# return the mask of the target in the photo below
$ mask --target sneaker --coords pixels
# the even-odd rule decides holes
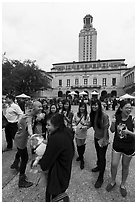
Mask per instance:
[[[126,197],[127,193],[127,192],[126,188],[124,188],[120,186],[120,192],[123,197]]]
[[[33,184],[34,183],[24,180],[26,181],[22,181],[24,182],[18,184],[18,187],[21,188],[28,188],[32,186]]]
[[[19,176],[19,180],[18,187],[21,188],[28,188],[32,186],[33,184],[33,183],[26,180],[26,175],[24,174]]]
[[[90,171],[94,172],[98,172],[99,171],[99,167],[98,166],[94,168]]]
[[[104,178],[99,177],[98,178],[94,186],[96,188],[100,188],[102,185],[104,180],[102,179]]]
[[[109,183],[106,188],[106,191],[110,192],[115,186],[116,184],[115,182],[113,185],[110,183]]]

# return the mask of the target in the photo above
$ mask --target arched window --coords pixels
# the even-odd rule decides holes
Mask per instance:
[[[62,91],[58,91],[58,97],[62,97],[63,96],[63,92]]]

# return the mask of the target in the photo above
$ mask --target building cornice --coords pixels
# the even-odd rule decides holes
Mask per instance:
[[[57,71],[53,72],[55,71],[49,72],[47,73],[52,74],[58,74],[63,73],[61,74],[65,73],[63,74],[67,73],[71,73],[70,74],[74,73],[78,73],[93,72],[103,72],[118,71],[123,71],[121,70],[128,71],[126,70],[131,68],[120,68],[116,69],[112,68],[114,69],[99,69],[85,70],[77,70],[73,71],[75,70],[69,71]]]
[[[108,60],[101,60],[87,61],[83,61],[75,62],[77,61],[70,62],[56,63],[52,64],[53,66],[56,65],[60,65],[73,64],[81,64],[90,63],[94,63],[107,62],[111,62],[115,61],[113,62],[118,61],[125,61],[125,59],[110,59]]]

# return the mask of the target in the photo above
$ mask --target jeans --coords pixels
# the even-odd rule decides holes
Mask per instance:
[[[20,159],[21,157],[20,170],[20,175],[25,174],[25,172],[28,160],[28,154],[27,147],[23,148],[25,149],[21,149],[17,148],[17,150],[18,150],[16,154],[15,159]]]
[[[106,165],[106,153],[108,145],[103,147],[100,147],[98,143],[99,139],[95,138],[94,137],[94,142],[97,155],[97,165],[99,168],[99,172],[100,170],[99,176],[103,177]]]

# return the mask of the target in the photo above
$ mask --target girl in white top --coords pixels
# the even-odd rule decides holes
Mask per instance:
[[[79,157],[75,160],[80,161],[80,168],[83,169],[84,167],[84,160],[83,156],[85,151],[85,142],[87,135],[87,131],[89,124],[90,120],[89,115],[87,112],[87,105],[83,102],[82,101],[79,105],[78,112],[74,114],[73,121],[73,127],[75,130],[75,137],[77,148],[78,153]]]

